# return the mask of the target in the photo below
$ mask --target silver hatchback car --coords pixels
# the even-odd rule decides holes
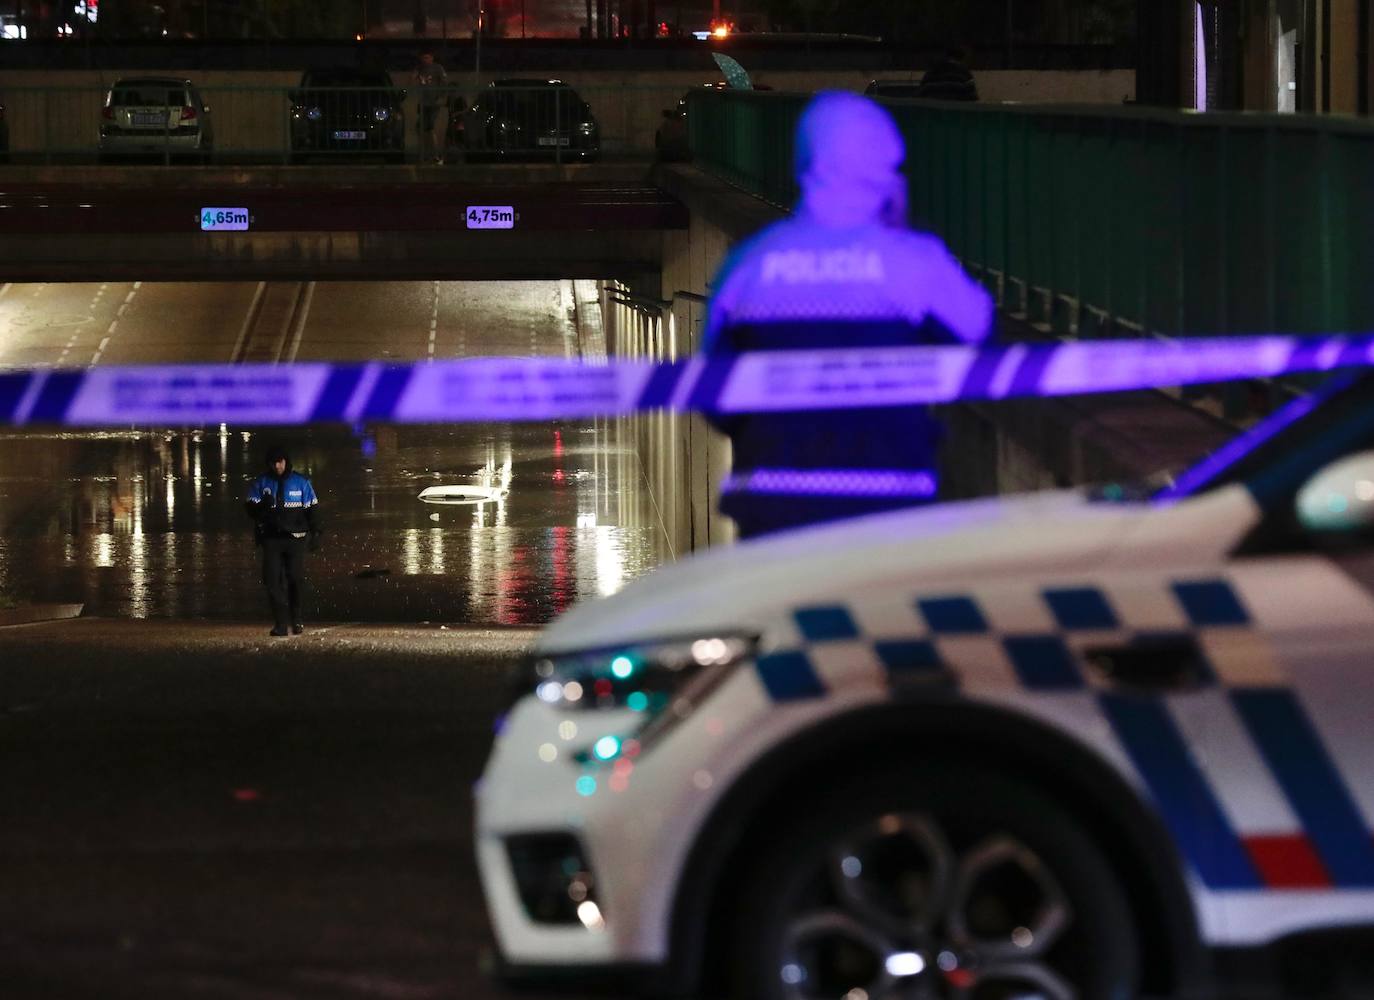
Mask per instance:
[[[117,80],[106,94],[100,123],[99,152],[101,160],[128,155],[209,160],[215,146],[210,106],[190,80],[166,77],[142,77]]]

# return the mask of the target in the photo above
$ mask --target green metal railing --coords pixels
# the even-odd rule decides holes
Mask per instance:
[[[1333,117],[1187,113],[1125,107],[970,105],[895,100],[886,102],[908,142],[909,201],[913,223],[941,236],[972,272],[983,277],[1007,311],[1049,324],[1057,333],[1108,336],[1122,332],[1177,336],[1277,332],[1374,330],[1374,125]],[[758,196],[787,207],[798,195],[791,168],[793,127],[810,95],[703,91],[690,97],[689,122],[695,162]]]

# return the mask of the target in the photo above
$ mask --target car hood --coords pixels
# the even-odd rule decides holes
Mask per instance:
[[[704,630],[748,630],[760,627],[775,609],[811,601],[836,598],[860,588],[891,583],[917,591],[924,583],[945,587],[957,582],[1036,569],[1058,572],[1100,562],[1151,509],[1145,504],[1092,504],[1081,493],[1065,491],[1023,495],[948,504],[872,516],[779,534],[712,550],[660,568],[606,598],[582,603],[550,625],[540,637],[539,649],[554,652],[690,634]]]

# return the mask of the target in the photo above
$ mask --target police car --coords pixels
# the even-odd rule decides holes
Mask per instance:
[[[1163,487],[996,498],[888,513],[766,537],[664,567],[609,599],[578,606],[544,632],[476,794],[481,874],[503,968],[512,978],[613,979],[643,990],[732,992],[746,998],[1125,998],[1139,996],[1269,996],[1261,986],[1296,982],[1309,995],[1340,991],[1374,951],[1353,946],[1374,922],[1374,450],[1374,377],[1343,377],[1293,404]]]

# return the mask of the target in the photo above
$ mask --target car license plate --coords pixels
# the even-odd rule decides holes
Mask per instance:
[[[132,117],[132,124],[135,126],[160,126],[166,123],[166,116],[159,113],[134,113]]]
[[[568,146],[570,141],[568,137],[540,137],[537,141],[538,145],[543,146],[558,146],[563,147]]]
[[[333,135],[334,140],[365,140],[368,134],[364,131],[347,130],[345,131],[335,131]]]

